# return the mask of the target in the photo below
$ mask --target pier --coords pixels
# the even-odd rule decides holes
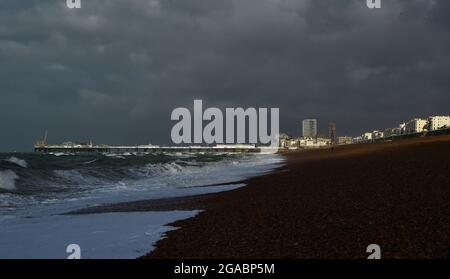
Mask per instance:
[[[176,153],[193,152],[199,153],[203,152],[208,153],[258,153],[262,151],[262,148],[256,147],[253,145],[227,145],[205,146],[158,146],[150,145],[128,146],[109,146],[103,145],[99,146],[87,145],[35,145],[34,151],[38,153],[62,153],[66,154],[79,153],[98,153],[121,154],[129,153],[134,154],[170,152]]]

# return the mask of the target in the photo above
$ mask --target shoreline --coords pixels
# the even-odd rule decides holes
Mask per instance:
[[[446,232],[450,231],[450,181],[448,175],[450,171],[450,135],[380,143],[340,146],[334,148],[283,153],[287,159],[284,166],[277,168],[271,173],[248,179],[244,182],[247,186],[229,191],[190,197],[184,197],[170,201],[180,206],[204,210],[195,217],[166,224],[179,229],[166,233],[164,238],[156,243],[156,248],[142,258],[306,258],[349,258],[362,259],[367,258],[366,247],[373,242],[381,246],[383,258],[448,258],[450,254],[450,237]],[[140,201],[142,209],[152,209],[147,201]]]

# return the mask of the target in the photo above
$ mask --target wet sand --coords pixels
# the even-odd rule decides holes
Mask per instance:
[[[383,258],[449,258],[450,247],[450,135],[373,144],[342,146],[331,149],[288,153],[286,166],[271,174],[250,179],[245,182],[248,186],[227,192],[177,199],[187,209],[206,209],[196,217],[169,224],[181,229],[167,233],[168,237],[157,242],[157,248],[144,258],[287,258],[367,258],[366,247],[373,243],[381,246]],[[156,201],[142,201],[141,208],[147,203],[147,210],[152,210],[150,204]],[[172,198],[170,207],[164,206],[165,210],[178,207]],[[132,210],[134,206],[129,204],[127,210]]]

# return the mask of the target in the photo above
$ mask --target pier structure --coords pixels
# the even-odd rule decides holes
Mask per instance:
[[[189,152],[201,152],[218,153],[222,152],[231,153],[259,153],[262,149],[253,145],[241,145],[243,144],[229,145],[203,146],[165,146],[147,145],[125,146],[94,145],[90,144],[82,145],[43,145],[35,144],[34,151],[38,153],[62,153],[66,154],[77,153],[98,153],[121,154],[129,153],[134,154],[168,152],[178,153]]]

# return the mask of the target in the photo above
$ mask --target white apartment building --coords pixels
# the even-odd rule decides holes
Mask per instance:
[[[400,134],[405,134],[406,132],[406,123],[401,123],[399,126],[400,130]]]
[[[373,131],[372,134],[372,138],[375,139],[383,138],[384,136],[384,132],[380,131]]]
[[[373,136],[374,135],[370,132],[367,132],[362,135],[362,140],[372,140]]]
[[[450,127],[450,116],[430,116],[428,120],[430,130],[436,130],[440,129],[444,127]]]
[[[416,118],[415,118],[406,123],[405,129],[406,133],[419,133],[427,130],[428,121],[426,119]]]

